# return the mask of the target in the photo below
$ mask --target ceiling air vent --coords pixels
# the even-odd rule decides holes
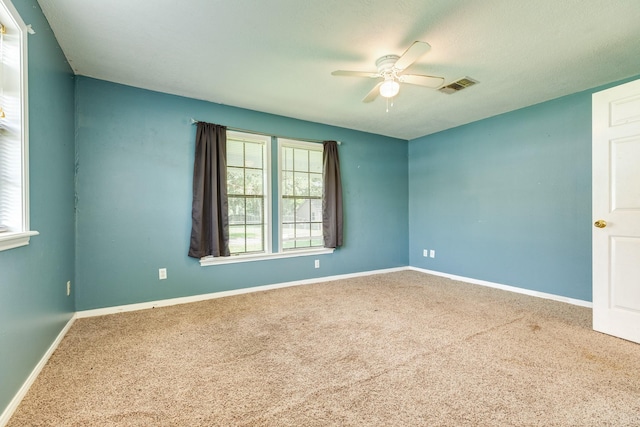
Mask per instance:
[[[469,77],[464,77],[460,79],[441,87],[437,90],[447,94],[452,94],[459,91],[469,87],[479,82]]]

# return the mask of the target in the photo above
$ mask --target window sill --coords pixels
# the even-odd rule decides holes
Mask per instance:
[[[28,245],[31,237],[40,234],[36,231],[28,231],[26,232],[0,233],[0,251],[2,251]]]
[[[201,266],[210,266],[215,265],[239,263],[257,261],[286,258],[320,255],[329,254],[333,253],[335,249],[331,248],[316,248],[318,249],[301,250],[275,253],[247,255],[239,255],[227,257],[212,257],[212,256],[201,258],[200,263]]]

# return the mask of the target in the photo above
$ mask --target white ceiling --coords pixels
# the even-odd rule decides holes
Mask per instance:
[[[640,74],[640,0],[232,0],[38,0],[75,74],[203,100],[406,139],[411,139],[586,89]],[[375,60],[385,54],[402,54],[414,40],[427,41],[433,48],[406,72],[443,76],[447,83],[467,75],[481,83],[450,96],[424,87],[404,85],[388,114],[384,97],[366,105],[360,101],[376,83],[372,79],[331,76],[331,72],[338,69],[375,71]],[[214,121],[215,117],[198,117]]]

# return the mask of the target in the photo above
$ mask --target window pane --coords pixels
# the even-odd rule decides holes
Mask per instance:
[[[294,192],[295,196],[309,196],[309,173],[303,173],[295,172],[294,181]]]
[[[282,207],[282,221],[290,223],[295,221],[295,210],[294,199],[283,199],[281,209]]]
[[[309,224],[296,224],[296,247],[309,247],[311,243],[311,236],[310,231]]]
[[[245,169],[246,182],[245,183],[245,190],[247,195],[263,195],[263,171],[260,169]]]
[[[229,222],[231,225],[238,224],[244,224],[245,220],[245,199],[241,197],[228,197],[228,210]]]
[[[311,209],[310,200],[308,199],[296,199],[296,212],[295,214],[296,222],[310,222]]]
[[[295,233],[294,224],[282,224],[282,243],[283,249],[288,249],[295,248]]]
[[[320,199],[311,199],[311,211],[310,220],[313,222],[322,222],[323,219],[322,214],[322,200]]]
[[[323,170],[323,153],[320,151],[309,151],[309,168],[310,172],[318,173],[322,174]]]
[[[317,247],[321,247],[324,246],[324,243],[322,227],[322,223],[312,223],[311,225],[310,223],[311,229],[311,246]]]
[[[244,147],[244,143],[239,141],[231,140],[227,140],[227,166],[231,166],[240,167],[244,166],[244,153],[243,155]]]
[[[310,196],[321,197],[322,197],[323,187],[323,185],[322,174],[310,174]]]
[[[305,171],[305,172],[309,171],[309,162],[308,155],[309,151],[302,149],[294,149],[294,167],[296,171]]]
[[[245,228],[247,229],[246,236],[247,246],[247,252],[252,252],[263,251],[264,247],[263,246],[264,239],[263,238],[263,225],[249,225]]]
[[[247,224],[263,224],[263,198],[248,198],[246,201],[246,220]]]
[[[310,239],[311,235],[310,225],[307,223],[304,223],[300,224],[296,224],[296,240],[299,240]]]
[[[229,228],[229,247],[231,253],[240,253],[245,252],[245,229],[244,225],[231,225]]]
[[[311,228],[311,246],[317,246],[321,247],[324,246],[324,243],[322,227],[322,223],[314,223],[310,224]]]
[[[322,227],[322,223],[312,223],[311,226],[311,235],[312,239],[317,239],[318,237],[321,241],[323,236]]]
[[[293,172],[283,172],[282,181],[282,195],[285,196],[292,196],[294,195],[293,186]]]
[[[240,195],[244,194],[244,169],[232,167],[227,167],[227,183],[228,191],[227,189],[229,195]]]
[[[263,149],[261,144],[249,143],[245,143],[245,162],[244,166],[250,168],[254,168],[263,169]]]
[[[292,171],[293,169],[293,148],[288,147],[284,147],[282,150],[282,170]]]

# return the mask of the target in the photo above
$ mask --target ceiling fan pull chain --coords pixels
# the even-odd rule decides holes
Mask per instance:
[[[394,106],[394,101],[395,97],[391,97],[393,98],[386,98],[387,108],[386,106],[386,110],[387,114],[389,112],[389,108]]]

